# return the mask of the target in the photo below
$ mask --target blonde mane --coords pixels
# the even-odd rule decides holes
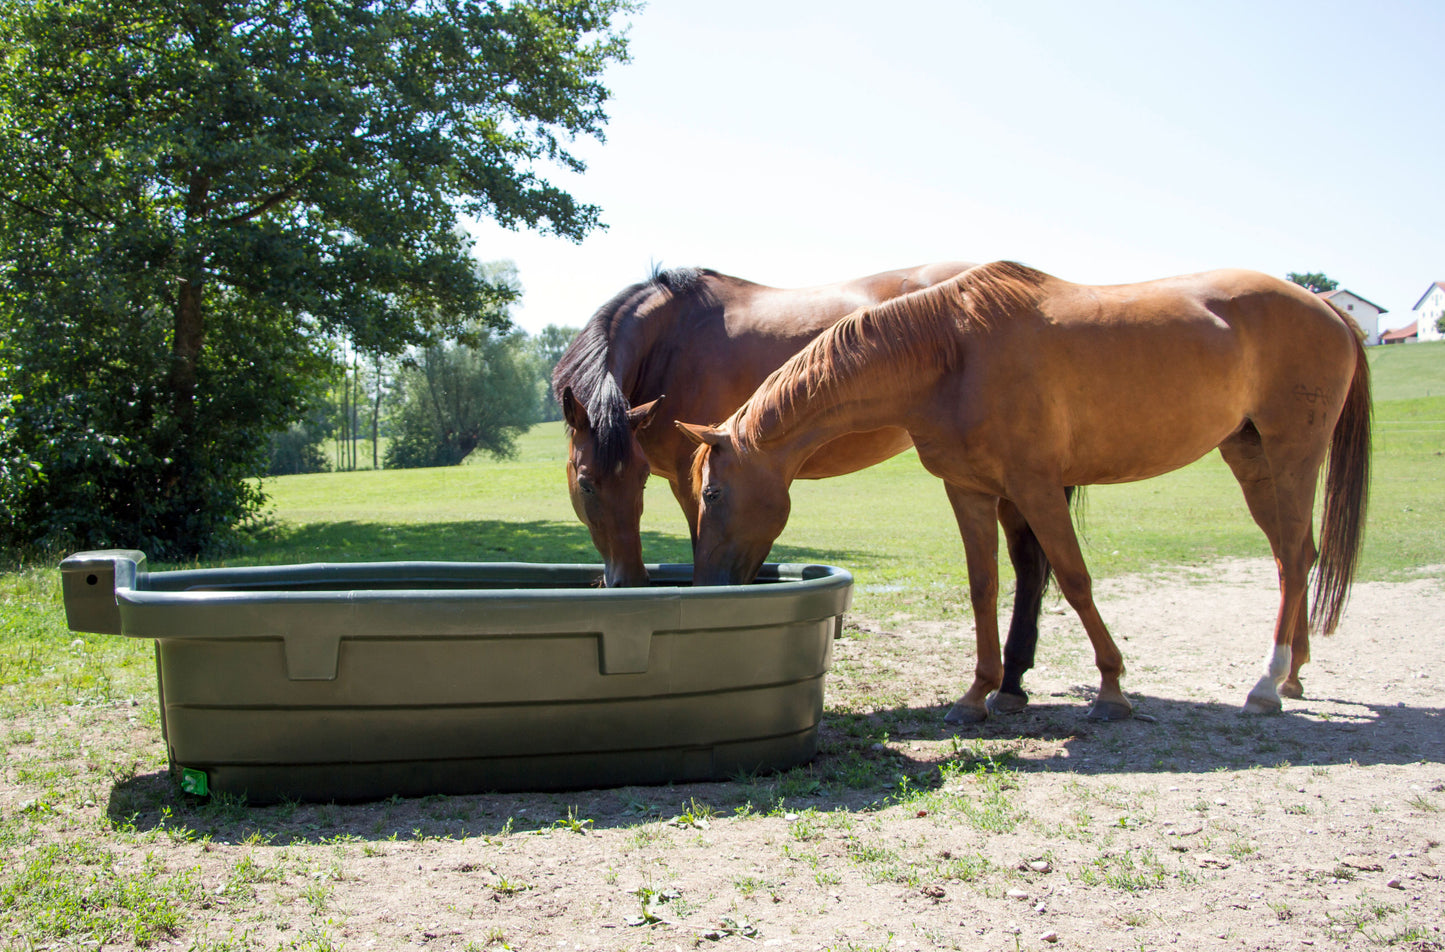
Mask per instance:
[[[948,281],[859,310],[840,320],[767,378],[749,400],[732,415],[732,437],[743,449],[754,449],[800,424],[809,412],[823,406],[879,392],[897,382],[916,378],[921,373],[948,372],[956,368],[959,357],[959,334],[967,326],[985,327],[1013,311],[1033,306],[1045,274],[1012,262],[994,262],[965,272]]]

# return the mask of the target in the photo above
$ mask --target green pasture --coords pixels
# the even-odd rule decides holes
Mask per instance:
[[[598,560],[589,538],[572,513],[565,492],[561,423],[539,425],[522,439],[518,459],[442,469],[320,474],[269,479],[264,486],[273,503],[271,530],[237,562],[393,559],[565,562]],[[966,587],[961,546],[941,484],[910,453],[852,476],[794,485],[792,518],[770,557],[779,561],[820,561],[848,567],[858,580],[855,608],[864,613],[905,611],[920,617],[941,617],[965,607]],[[1361,578],[1445,577],[1445,391],[1445,343],[1376,348],[1370,352],[1377,398],[1371,504]],[[1086,557],[1096,578],[1179,565],[1201,565],[1220,558],[1268,556],[1265,538],[1250,520],[1237,485],[1216,453],[1179,472],[1137,484],[1091,487],[1078,520]],[[648,490],[644,520],[645,553],[649,562],[688,561],[690,553],[684,522],[665,482],[655,478]]]
[[[520,454],[512,461],[481,460],[451,468],[344,472],[271,478],[263,486],[271,501],[268,523],[230,564],[426,559],[477,561],[597,562],[597,554],[566,499],[562,425],[538,425],[519,442]],[[771,554],[777,561],[819,561],[847,567],[856,577],[854,612],[873,617],[955,618],[968,610],[962,548],[941,486],[909,453],[852,476],[795,485],[792,521]],[[1445,343],[1373,349],[1371,355],[1377,393],[1371,503],[1360,578],[1368,580],[1445,577]],[[1220,558],[1268,556],[1267,542],[1248,517],[1240,491],[1216,453],[1162,478],[1129,485],[1091,487],[1077,519],[1086,557],[1096,578],[1180,566],[1202,566]],[[101,638],[70,660],[53,562],[0,572],[0,693],[0,707],[77,701],[143,689],[151,673],[148,646]],[[655,563],[690,559],[686,527],[665,482],[655,479],[649,488],[643,529],[646,557]]]

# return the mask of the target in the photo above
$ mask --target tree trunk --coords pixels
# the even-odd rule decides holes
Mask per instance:
[[[203,296],[206,264],[204,254],[190,249],[185,253],[175,301],[174,334],[170,383],[174,411],[183,425],[193,421],[199,362],[204,344]],[[208,197],[210,178],[199,171],[191,176],[186,201],[186,216],[188,231],[191,225],[199,226],[208,216]]]
[[[204,321],[202,309],[202,282],[198,275],[194,273],[180,282],[175,301],[174,330],[170,384],[174,411],[183,424],[193,420],[198,367],[204,342]]]
[[[373,402],[371,427],[373,450],[373,470],[379,470],[379,413],[382,397],[383,384],[382,377],[382,364],[381,359],[378,355],[375,366],[375,398]]]

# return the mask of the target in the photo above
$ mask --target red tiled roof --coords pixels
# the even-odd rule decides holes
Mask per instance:
[[[1395,341],[1400,341],[1418,337],[1417,320],[1405,326],[1388,331],[1381,336],[1381,343]]]

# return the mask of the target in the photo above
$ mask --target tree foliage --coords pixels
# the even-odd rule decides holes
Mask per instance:
[[[1338,288],[1338,282],[1321,273],[1315,272],[1302,273],[1290,272],[1285,277],[1290,281],[1315,293],[1333,291]]]
[[[529,344],[532,355],[537,367],[542,390],[540,411],[540,421],[557,421],[564,417],[551,386],[552,372],[578,332],[578,328],[557,326],[549,324],[529,340]]]
[[[501,457],[515,455],[515,437],[538,419],[539,393],[536,374],[526,350],[526,336],[520,332],[496,333],[482,328],[465,342],[439,342],[423,347],[403,363],[396,408],[390,421],[386,466],[396,468],[456,465],[477,450]]]
[[[477,274],[458,217],[480,215],[578,240],[597,224],[598,211],[539,176],[540,164],[582,169],[568,144],[577,136],[601,136],[607,92],[599,79],[607,64],[625,58],[626,40],[613,21],[632,9],[629,0],[158,0],[0,0],[0,286],[0,330],[12,341],[1,399],[0,455],[30,462],[3,475],[12,544],[41,538],[81,545],[147,545],[158,558],[196,553],[257,507],[260,498],[244,477],[261,467],[268,435],[296,419],[322,337],[343,337],[364,352],[391,353],[491,319],[515,291]]]

